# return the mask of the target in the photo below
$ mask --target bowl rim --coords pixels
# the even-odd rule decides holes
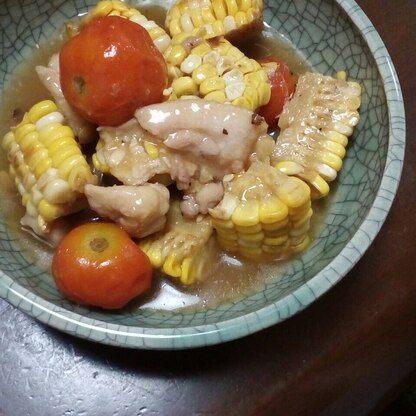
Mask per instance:
[[[287,319],[305,308],[342,279],[359,260],[375,238],[386,218],[397,192],[403,166],[405,145],[405,112],[401,89],[397,74],[387,49],[372,23],[354,0],[333,0],[346,12],[352,22],[358,29],[374,57],[378,70],[383,81],[387,101],[389,124],[389,139],[386,162],[381,182],[373,203],[360,227],[337,256],[317,274],[293,292],[257,311],[216,323],[179,328],[150,328],[107,323],[97,319],[89,318],[56,305],[34,294],[20,285],[0,270],[0,296],[19,309],[43,323],[69,334],[100,343],[122,347],[165,350],[193,348],[217,344],[243,337],[276,324]]]

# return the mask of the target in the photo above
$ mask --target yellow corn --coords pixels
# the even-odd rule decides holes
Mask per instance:
[[[172,82],[168,95],[169,100],[174,100],[183,97],[199,97],[223,103],[230,103],[247,108],[253,111],[269,102],[271,91],[266,71],[258,62],[247,57],[227,40],[222,37],[211,41],[189,35],[185,33],[181,33],[173,38],[170,46],[166,49],[164,56],[168,64],[177,68],[182,75]]]
[[[2,144],[7,153],[10,164],[10,172],[15,182],[28,215],[36,219],[36,225],[34,231],[39,234],[46,234],[52,222],[59,217],[69,214],[81,208],[80,202],[84,200],[83,195],[83,188],[86,183],[95,183],[97,179],[91,172],[88,164],[75,138],[73,131],[67,126],[63,124],[64,118],[53,101],[45,100],[33,106],[25,115],[21,123],[11,129],[4,137]]]
[[[267,164],[255,162],[247,171],[235,176],[231,181],[224,182],[225,194],[223,200],[214,208],[209,211],[219,244],[226,250],[248,257],[260,258],[264,256],[278,258],[285,257],[302,250],[308,244],[309,240],[307,233],[309,229],[309,222],[312,212],[309,186],[305,182],[297,178],[287,176]]]
[[[139,243],[139,247],[147,254],[153,267],[160,269],[167,275],[181,282],[182,284],[187,285],[194,283],[202,274],[202,270],[206,262],[206,257],[201,253],[205,251],[213,231],[209,217],[197,220],[187,220],[182,217],[178,201],[172,203],[168,213],[167,224],[164,230],[143,239]]]
[[[107,163],[105,156],[104,149],[104,143],[102,139],[99,139],[96,146],[96,151],[92,156],[92,162],[95,168],[96,169],[101,172],[106,174],[110,173],[110,168]]]
[[[155,45],[162,54],[169,45],[171,41],[170,37],[163,28],[159,26],[153,21],[148,19],[138,10],[129,6],[120,0],[103,0],[98,2],[94,9],[83,19],[82,24],[85,24],[95,17],[102,16],[117,15],[128,19],[140,25],[146,29],[153,41]]]
[[[330,189],[328,183],[334,180],[342,166],[345,150],[348,140],[359,120],[358,110],[361,100],[361,89],[359,84],[346,80],[346,74],[342,72],[335,78],[318,74],[307,73],[300,76],[298,82],[296,91],[292,99],[287,103],[279,120],[280,134],[276,141],[276,146],[272,156],[272,164],[283,173],[299,177],[307,182],[311,187],[313,199],[326,196]]]
[[[201,33],[202,29],[205,38],[210,38],[225,35],[229,36],[236,32],[261,23],[262,17],[263,4],[262,0],[177,0],[167,13],[165,25],[172,37],[183,32],[193,34]]]

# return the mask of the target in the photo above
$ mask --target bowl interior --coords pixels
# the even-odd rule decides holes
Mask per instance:
[[[350,78],[359,81],[363,89],[361,119],[349,144],[343,167],[337,180],[332,184],[330,196],[314,204],[316,213],[314,238],[309,248],[276,271],[279,277],[266,281],[264,287],[245,297],[210,308],[195,310],[164,311],[132,307],[120,313],[108,313],[77,306],[63,298],[57,291],[50,275],[33,263],[31,256],[19,243],[19,236],[10,231],[4,214],[0,218],[0,294],[16,305],[44,321],[81,336],[120,345],[142,345],[141,337],[158,339],[145,345],[176,347],[203,345],[241,336],[286,318],[306,306],[324,292],[349,270],[362,253],[351,257],[344,251],[374,207],[389,155],[391,125],[385,85],[386,80],[362,30],[360,19],[369,24],[353,2],[344,2],[343,8],[336,0],[316,0],[280,1],[270,0],[265,2],[264,20],[278,36],[283,36],[314,69],[325,74],[333,74],[340,70],[346,70]],[[37,45],[53,35],[70,18],[86,11],[94,2],[62,1],[40,2],[38,7],[30,0],[20,0],[13,3],[6,1],[5,13],[1,17],[1,26],[8,29],[0,32],[0,42],[3,58],[0,63],[0,82],[6,92],[16,67]],[[192,329],[192,335],[203,334],[204,339],[197,341],[177,341],[187,333]],[[368,235],[368,239],[361,238],[359,251],[365,251],[374,236]],[[384,209],[381,200],[380,222],[382,222],[392,201],[386,200]],[[176,339],[164,344],[163,337]],[[2,94],[2,104],[7,100],[7,95]],[[335,277],[327,271],[332,267]],[[400,165],[395,179],[400,177]],[[307,285],[313,279],[314,285]]]

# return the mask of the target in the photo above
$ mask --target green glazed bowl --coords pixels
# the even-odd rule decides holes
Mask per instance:
[[[57,291],[50,275],[37,267],[6,224],[5,215],[0,216],[0,296],[23,311],[44,323],[79,337],[107,344],[133,348],[154,349],[179,349],[211,345],[242,337],[285,320],[308,306],[344,277],[362,256],[372,242],[386,218],[397,189],[403,164],[405,141],[405,122],[403,102],[398,79],[388,53],[372,24],[353,0],[267,0],[265,4],[264,19],[271,28],[288,40],[316,71],[332,75],[338,70],[346,70],[350,78],[359,81],[363,88],[361,120],[349,145],[342,170],[325,202],[325,214],[313,242],[305,252],[290,261],[280,279],[268,280],[262,288],[243,298],[211,307],[170,311],[145,308],[131,308],[119,313],[109,313],[77,306],[63,298]],[[4,0],[2,4],[0,18],[0,45],[2,59],[0,63],[0,86],[5,90],[17,65],[70,18],[86,12],[95,2],[88,0],[49,1],[31,0]],[[2,105],[8,97],[1,94]],[[160,6],[168,3],[159,1]]]

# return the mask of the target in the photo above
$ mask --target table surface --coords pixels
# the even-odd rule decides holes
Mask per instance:
[[[407,136],[406,157],[402,179],[392,210],[376,240],[362,259],[342,281],[306,310],[283,323],[240,340],[217,346],[195,350],[166,352],[126,350],[100,345],[77,339],[40,324],[0,299],[0,416],[110,415],[115,416],[194,415],[257,415],[316,415],[361,415],[376,414],[414,379],[416,368],[416,275],[415,271],[416,243],[416,223],[413,219],[416,199],[416,84],[413,79],[416,63],[416,24],[416,0],[358,0],[359,4],[375,25],[389,50],[401,81],[407,113]]]

